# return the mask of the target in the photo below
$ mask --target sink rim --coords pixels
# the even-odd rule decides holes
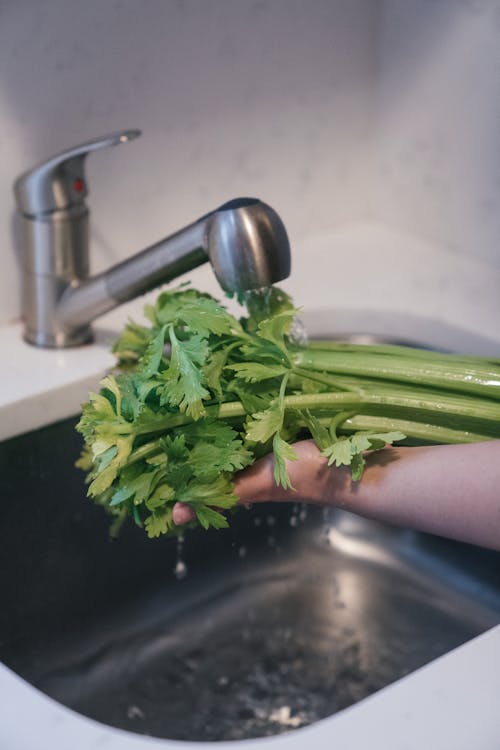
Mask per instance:
[[[57,576],[56,581],[60,578],[64,585],[68,575],[68,570],[72,570],[74,564],[77,572],[83,561],[87,560],[88,538],[89,532],[94,540],[95,520],[99,519],[101,528],[100,532],[103,542],[107,542],[107,536],[108,522],[100,508],[87,506],[93,513],[94,520],[90,519],[85,523],[82,537],[78,533],[74,538],[71,534],[69,548],[62,538],[60,544],[57,540],[61,533],[61,528],[66,528],[66,523],[80,523],[74,513],[79,513],[80,493],[80,476],[64,458],[67,454],[68,450],[77,452],[79,440],[73,428],[74,420],[69,420],[68,422],[41,430],[35,438],[35,442],[33,442],[30,435],[15,439],[9,447],[9,451],[2,461],[7,461],[6,466],[12,466],[16,473],[8,473],[6,487],[17,488],[19,503],[11,506],[12,519],[15,524],[16,515],[21,524],[27,541],[34,535],[33,540],[35,544],[33,548],[33,554],[39,555],[47,546],[52,544],[51,536],[45,537],[43,533],[40,535],[39,503],[33,504],[32,498],[33,494],[32,490],[34,481],[38,482],[38,476],[39,466],[46,466],[47,460],[55,462],[51,477],[50,470],[43,480],[39,491],[43,492],[43,484],[46,489],[54,487],[54,481],[53,476],[61,476],[61,470],[58,461],[63,460],[66,469],[63,473],[61,481],[65,484],[57,485],[58,491],[54,493],[50,502],[43,504],[43,513],[52,530],[51,534],[54,538],[55,549],[51,551],[51,557],[47,559],[44,571],[67,571]],[[348,520],[347,528],[343,528],[345,540],[356,539],[370,538],[373,548],[373,529],[378,527],[385,536],[377,537],[375,541],[378,547],[390,554],[393,546],[397,548],[403,539],[412,543],[415,536],[420,539],[428,536],[388,526],[372,520],[358,517],[341,510],[333,511],[334,518]],[[32,590],[39,592],[39,599],[37,604],[35,595],[34,605],[41,608],[47,600],[57,602],[57,598],[59,589],[52,585],[41,588],[36,574],[32,581],[31,567],[28,560],[28,573],[21,573],[21,580],[25,580],[25,590],[29,593],[34,582],[37,588]],[[121,565],[120,559],[116,560],[115,550],[109,544],[105,544],[106,554],[97,556],[92,569],[102,570],[102,565],[108,557],[110,562],[115,559],[119,569]],[[9,617],[2,628],[8,638],[12,638],[13,654],[18,647],[14,644],[14,640],[18,640],[22,629],[22,621],[20,626],[16,625],[14,631],[9,624]],[[97,601],[97,618],[85,615],[85,621],[95,621],[98,626],[102,619],[102,615],[105,614],[101,607],[101,594],[97,593],[97,597],[91,596],[88,600],[85,596],[86,606],[88,610],[88,601]],[[273,506],[273,512],[280,513],[285,524],[284,528],[288,529],[289,534],[294,537],[295,529],[290,529],[288,522],[290,513],[288,506]],[[31,517],[32,521],[28,527],[22,517],[23,508],[26,502],[37,509],[36,514]],[[313,532],[318,533],[321,522],[322,508],[317,508],[309,512],[313,523]],[[149,550],[155,548],[157,544],[145,541],[148,545],[148,559],[139,573],[142,582],[143,568],[147,575],[146,569],[157,555],[149,555]],[[30,604],[27,609],[24,605],[23,610],[35,618],[39,630],[45,627],[43,623],[36,615],[37,609]],[[8,582],[10,578],[6,578],[7,586],[5,591],[9,592],[12,603],[18,599],[17,589]],[[31,468],[27,466],[24,457],[30,445],[32,446],[31,454],[37,456]],[[116,576],[110,571],[112,577],[109,587],[106,583],[107,588],[115,589],[117,584],[121,586],[119,578],[115,583]],[[118,590],[120,609],[130,599]],[[237,517],[242,519],[242,524],[248,528],[250,524],[246,520],[251,518],[242,511]],[[265,516],[269,511],[269,507],[256,506],[255,511],[261,513]],[[142,583],[139,583],[139,587],[135,583],[132,589],[134,600],[137,592],[142,591]],[[68,623],[69,619],[63,615],[62,626],[59,632],[63,633],[63,628],[67,629],[72,626],[63,623]],[[454,547],[459,546],[463,550],[464,544],[454,543],[438,539],[438,543],[450,544]],[[71,558],[71,565],[69,569],[64,564],[65,556],[69,554]],[[121,591],[128,591],[131,583],[129,573],[125,572],[127,589]],[[250,531],[250,536],[258,543],[260,536],[258,529],[256,534]],[[49,628],[46,632],[51,633],[53,617],[46,620]],[[161,559],[165,561],[165,549],[158,547]],[[64,611],[68,609],[72,612],[72,605],[69,601],[64,603]],[[435,657],[436,651],[431,650],[428,656],[424,656],[424,660]],[[327,571],[328,575],[330,570],[330,556],[327,560],[327,569],[321,568],[323,572]],[[68,506],[67,498],[62,502],[68,492],[73,498]],[[79,586],[75,588],[77,602],[80,601]],[[127,546],[122,549],[122,554],[117,556],[121,558],[130,548]],[[409,661],[409,668],[415,671],[415,662]],[[25,636],[29,638],[31,625],[26,630]],[[62,507],[64,508],[64,513],[61,518],[58,509]],[[227,536],[225,547],[228,548],[231,539]],[[63,486],[68,488],[67,493],[59,492]],[[7,546],[3,551],[6,556],[10,554]],[[227,560],[227,555],[224,551],[221,560]],[[9,518],[9,512],[5,517],[6,523],[10,523]],[[446,650],[450,650],[450,640],[445,646]],[[53,518],[57,518],[57,523],[54,529]],[[54,449],[58,442],[61,446],[58,450]],[[475,631],[469,631],[468,639]],[[470,592],[467,592],[469,602],[471,598]],[[394,554],[398,555],[398,565],[399,563],[398,548]],[[256,543],[252,543],[252,554],[254,554],[253,548]],[[27,615],[20,613],[17,618]],[[61,432],[59,427],[63,427],[65,431]],[[52,613],[57,615],[58,608]],[[174,562],[172,557],[171,563],[173,568]],[[86,575],[82,568],[82,576]],[[389,680],[396,679],[392,675]],[[203,540],[207,539],[204,532]],[[7,648],[5,648],[6,657],[7,661]],[[255,553],[260,548],[256,546]],[[466,611],[463,606],[460,611]],[[142,535],[136,539],[143,539]],[[483,627],[490,627],[486,623]],[[186,562],[190,563],[189,556]],[[495,556],[495,561],[498,557],[494,552]],[[15,512],[17,507],[20,512]],[[385,601],[384,596],[380,601]],[[127,543],[127,537],[123,540]],[[244,540],[242,544],[248,544]],[[370,553],[369,549],[364,552]],[[44,592],[47,587],[47,594]],[[112,564],[112,568],[117,567]],[[419,632],[418,627],[415,632]],[[404,661],[400,663],[404,666]],[[72,440],[69,440],[71,434]],[[413,544],[410,545],[413,550]],[[356,551],[353,556],[356,557]],[[309,562],[313,561],[312,557]],[[499,621],[495,618],[495,622]]]
[[[402,741],[419,740],[414,749],[435,739],[435,728],[454,723],[457,738],[463,743],[470,737],[470,746],[490,748],[500,733],[498,709],[479,697],[476,685],[480,681],[488,696],[500,693],[500,676],[495,677],[491,668],[492,654],[500,651],[500,627],[499,625],[372,696],[340,713],[284,737],[279,736],[268,739],[277,748],[300,748],[304,732],[315,732],[318,749],[330,747],[332,739],[351,741],[370,737],[373,750],[399,748]],[[5,363],[10,363],[6,375],[16,385],[9,401],[0,407],[0,422],[9,430],[0,437],[8,437],[72,416],[88,390],[110,363],[103,342],[109,343],[110,332],[103,332],[100,343],[84,349],[85,378],[82,379],[81,358],[71,357],[62,361],[52,359],[50,369],[46,352],[41,353],[22,343],[17,324],[0,330],[0,340],[4,343]],[[0,727],[0,735],[9,747],[38,748],[40,736],[49,737],[55,750],[66,749],[70,742],[74,750],[97,748],[103,739],[109,741],[110,750],[143,749],[154,747],[198,748],[201,744],[163,740],[152,740],[99,724],[70,710],[41,693],[0,663],[0,693],[7,698],[7,710]],[[31,372],[49,371],[49,379],[23,385],[18,382],[18,370],[25,367]],[[447,692],[449,701],[443,705],[428,702],[429,692],[437,688]],[[409,704],[416,702],[426,708],[426,723],[416,714],[403,716]],[[64,374],[56,389],[50,385],[52,366]],[[456,750],[456,740],[445,737],[441,746],[445,750]],[[482,717],[473,735],[470,728],[470,716]],[[328,315],[336,312],[335,308],[302,314],[305,319],[311,314]],[[377,729],[379,722],[385,725],[382,744],[378,744]],[[488,344],[496,348],[485,353],[498,356],[499,343],[488,339]],[[359,735],[364,716],[372,728]],[[464,668],[468,670],[470,679],[466,685],[460,678]],[[227,749],[241,747],[239,743],[225,743]],[[249,742],[258,747],[259,740]],[[28,403],[28,414],[22,414]],[[26,722],[26,714],[30,715],[30,722]]]

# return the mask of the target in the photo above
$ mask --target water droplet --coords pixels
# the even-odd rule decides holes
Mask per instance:
[[[275,536],[269,535],[267,539],[268,546],[272,547],[275,546],[276,542]]]
[[[244,558],[246,556],[247,552],[247,551],[246,547],[242,546],[238,548],[238,555],[240,558]]]
[[[184,539],[184,535],[180,533],[177,539],[177,557],[176,564],[174,570],[174,574],[177,580],[181,580],[186,577],[187,573],[187,567],[183,559]]]
[[[319,540],[320,538],[320,543],[324,544],[325,546],[330,547],[331,546],[330,535],[330,526],[324,526],[321,530]]]
[[[302,523],[306,521],[307,515],[307,505],[305,504],[301,504],[299,515],[299,519]]]
[[[217,678],[217,684],[220,686],[227,686],[229,683],[229,679],[227,676],[223,675]]]
[[[292,513],[289,522],[291,527],[297,527],[298,525],[298,516],[299,508],[298,503],[294,503],[292,509]]]
[[[290,329],[290,340],[294,343],[300,346],[307,346],[309,340],[307,330],[303,321],[299,316],[295,316],[292,321]]]
[[[186,577],[187,573],[187,567],[185,563],[181,560],[178,560],[174,569],[174,573],[176,578],[179,580],[181,580]]]
[[[255,527],[260,527],[262,523],[262,519],[259,517],[255,517],[254,519],[254,523]]]
[[[266,519],[267,525],[271,527],[275,525],[275,520],[274,516],[270,515],[268,515]]]

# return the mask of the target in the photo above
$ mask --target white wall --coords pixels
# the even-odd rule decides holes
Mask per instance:
[[[61,149],[115,129],[141,127],[145,135],[133,143],[88,157],[94,270],[99,270],[156,240],[232,196],[257,195],[275,207],[283,217],[291,236],[298,272],[290,288],[317,287],[316,306],[363,305],[368,283],[376,291],[379,278],[363,276],[363,253],[359,255],[359,274],[334,297],[329,274],[339,275],[346,228],[371,224],[392,230],[400,259],[397,284],[403,298],[408,290],[400,282],[415,271],[409,256],[422,241],[427,265],[435,250],[441,271],[458,255],[482,263],[478,279],[490,278],[494,290],[500,270],[500,0],[140,0],[21,0],[4,0],[0,7],[0,225],[2,229],[2,273],[0,277],[0,323],[18,315],[17,272],[12,241],[12,182],[18,173]],[[453,285],[464,264],[450,264],[450,277],[434,285],[432,264],[418,283],[425,296],[440,295],[444,284]],[[497,296],[481,300],[483,319],[497,319]],[[390,304],[392,260],[386,259],[382,303]],[[452,319],[456,312],[446,296],[432,307]],[[309,255],[316,236],[321,236],[320,265]],[[210,270],[196,271],[195,282],[209,287]],[[362,249],[369,256],[370,233],[360,233]],[[377,253],[383,253],[386,233],[376,234]],[[324,282],[317,284],[319,268]]]
[[[0,322],[18,314],[17,273],[11,239],[12,182],[18,173],[63,148],[116,129],[139,126],[145,135],[130,145],[91,155],[87,162],[92,218],[93,266],[96,271],[175,230],[228,199],[240,195],[255,195],[270,203],[282,216],[295,244],[315,226],[326,228],[357,219],[366,213],[367,197],[362,176],[365,170],[378,1],[366,0],[113,0],[3,1],[0,14],[0,220],[3,238],[0,289]]]
[[[491,0],[384,0],[379,29],[378,50],[379,66],[374,97],[375,107],[373,129],[376,146],[374,168],[373,212],[379,222],[414,233],[451,251],[471,255],[500,267],[500,1]]]

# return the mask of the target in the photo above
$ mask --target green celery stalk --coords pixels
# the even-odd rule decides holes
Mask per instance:
[[[423,385],[480,395],[493,399],[500,400],[500,369],[494,369],[489,366],[478,363],[474,366],[470,363],[465,365],[452,359],[433,361],[421,358],[364,352],[361,347],[358,351],[339,351],[308,348],[295,353],[294,363],[298,368],[341,375],[350,375],[412,384]]]
[[[78,428],[86,443],[79,465],[88,472],[89,495],[120,522],[128,515],[152,537],[177,532],[171,515],[176,502],[189,503],[202,527],[224,528],[228,522],[220,511],[236,504],[232,480],[234,473],[252,464],[260,455],[273,450],[275,458],[275,480],[284,487],[290,486],[285,461],[294,459],[293,441],[310,436],[331,463],[350,464],[354,481],[360,479],[364,464],[363,453],[403,439],[411,443],[468,443],[500,438],[500,359],[453,355],[392,345],[365,345],[317,341],[301,347],[290,339],[290,329],[295,311],[289,299],[277,289],[250,298],[247,317],[237,321],[216,300],[193,289],[181,288],[161,294],[155,305],[147,308],[150,328],[129,323],[115,349],[120,361],[115,374],[103,379],[100,394],[93,394],[84,408]]]

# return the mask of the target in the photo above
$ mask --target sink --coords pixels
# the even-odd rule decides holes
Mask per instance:
[[[148,540],[142,531],[129,523],[115,541],[109,538],[109,521],[101,509],[86,501],[82,473],[72,466],[81,446],[72,418],[0,444],[0,473],[4,487],[0,531],[0,660],[31,684],[61,703],[100,722],[134,732],[166,738],[197,741],[241,739],[288,732],[338,712],[500,623],[500,553],[368,521],[339,510],[270,504],[236,512],[227,531],[188,531],[182,543],[175,539]]]

